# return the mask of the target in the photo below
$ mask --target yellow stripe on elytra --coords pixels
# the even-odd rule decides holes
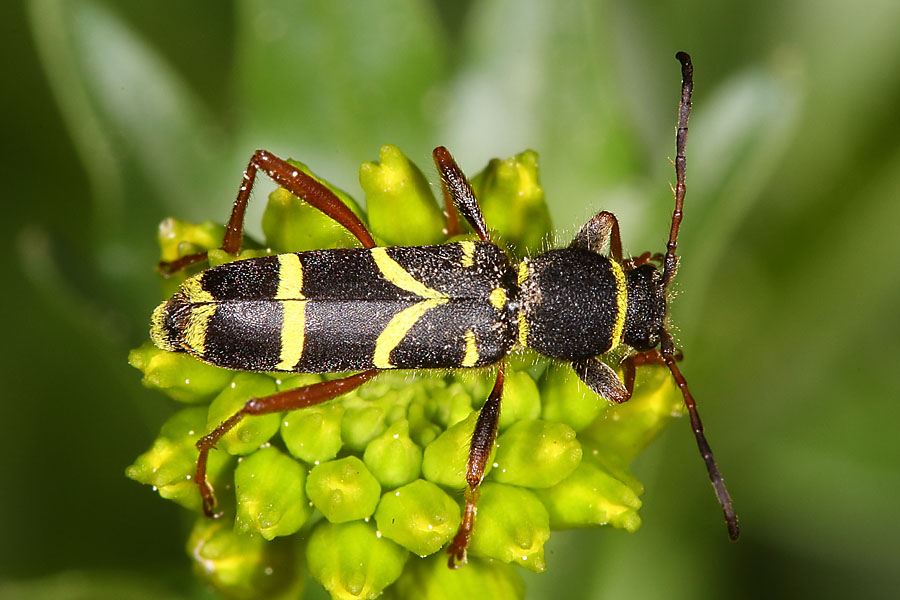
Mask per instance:
[[[216,312],[216,304],[212,303],[205,304],[199,304],[191,307],[187,325],[184,331],[184,344],[193,352],[201,356],[206,353],[205,344],[209,322]]]
[[[463,367],[473,367],[477,362],[479,358],[474,331],[468,330],[465,334],[465,353],[461,365]]]
[[[188,302],[193,304],[202,303],[214,303],[215,300],[211,293],[203,289],[202,284],[203,273],[199,274],[189,278],[182,283],[181,289]]]
[[[491,292],[489,296],[489,300],[492,305],[498,309],[502,309],[505,307],[507,300],[507,296],[505,290],[502,288],[498,287]]]
[[[443,294],[425,285],[416,279],[398,263],[387,254],[386,248],[382,247],[375,247],[370,250],[371,255],[383,276],[392,284],[402,289],[413,293],[420,297],[428,299],[441,298],[447,298],[446,294]]]
[[[517,282],[520,287],[526,280],[530,274],[530,268],[526,259],[517,264]]]
[[[282,254],[278,255],[279,268],[278,275],[279,279],[278,286],[275,297],[276,300],[297,300],[305,298],[302,293],[303,283],[303,268],[299,256],[293,253],[291,254]]]
[[[373,358],[373,364],[376,368],[385,369],[395,368],[390,361],[390,354],[400,343],[416,322],[430,310],[449,301],[449,298],[433,298],[419,302],[401,311],[395,315],[381,333],[376,340]]]
[[[529,330],[528,324],[523,311],[521,309],[518,314],[518,343],[523,347],[527,347],[527,338]]]
[[[287,300],[281,302],[283,314],[283,321],[281,329],[281,340],[280,361],[275,366],[275,370],[291,371],[300,360],[303,354],[305,337],[305,300]]]
[[[462,251],[461,264],[462,267],[470,267],[474,265],[474,258],[475,242],[470,240],[469,240],[459,242]]]
[[[614,261],[610,261],[611,268],[616,281],[616,296],[617,312],[612,331],[610,348],[614,348],[622,342],[623,335],[627,312],[628,304],[628,298],[626,280],[625,275],[620,265]]]
[[[168,301],[165,301],[156,307],[151,316],[151,323],[150,336],[155,346],[163,350],[171,351],[175,351],[176,347],[171,343],[166,332],[165,323],[166,322]]]

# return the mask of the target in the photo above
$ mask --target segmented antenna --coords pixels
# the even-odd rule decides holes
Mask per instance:
[[[682,97],[679,105],[676,138],[676,156],[675,160],[676,184],[674,189],[675,205],[664,261],[663,283],[667,286],[675,274],[678,262],[676,255],[677,239],[682,216],[683,203],[685,195],[685,149],[687,137],[693,87],[693,68],[690,56],[684,52],[677,52],[676,57],[682,64]],[[710,447],[705,437],[696,404],[685,379],[677,367],[674,342],[671,335],[666,330],[661,328],[660,352],[675,381],[682,393],[696,440],[718,500],[722,507],[729,534],[730,540],[736,540],[739,536],[738,518],[734,511],[731,498],[716,464]]]

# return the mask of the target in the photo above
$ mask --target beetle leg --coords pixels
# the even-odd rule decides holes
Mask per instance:
[[[209,517],[217,516],[214,512],[216,501],[213,489],[206,476],[207,461],[209,452],[226,433],[233,428],[246,416],[261,415],[300,409],[334,399],[355,389],[376,375],[378,370],[370,370],[343,378],[321,382],[281,392],[268,396],[248,400],[240,410],[224,421],[211,432],[197,441],[196,446],[199,452],[195,477],[203,502],[203,511]]]
[[[615,262],[622,263],[623,255],[618,219],[611,212],[601,211],[586,223],[578,232],[568,247],[581,249],[600,254],[608,242],[610,255]]]
[[[356,237],[366,249],[375,247],[375,242],[366,227],[359,219],[337,196],[321,183],[284,160],[265,150],[257,150],[252,156],[242,177],[242,181],[225,231],[221,248],[232,255],[239,252],[242,245],[245,212],[255,180],[256,172],[260,169],[279,185],[320,211],[333,219]],[[165,274],[170,274],[193,263],[207,259],[207,252],[202,252],[186,256],[174,261],[158,263],[160,270]]]
[[[447,149],[442,145],[433,150],[433,159],[441,175],[442,186],[448,218],[448,236],[452,235],[451,230],[451,219],[455,224],[456,233],[459,233],[458,217],[455,216],[455,210],[462,214],[482,240],[487,242],[491,241],[478,201],[467,179]],[[455,208],[452,218],[448,198],[452,199],[452,203]]]
[[[473,531],[476,512],[476,504],[480,495],[479,486],[484,476],[486,465],[497,436],[504,377],[504,364],[501,362],[494,386],[486,402],[480,411],[471,440],[466,471],[467,488],[465,492],[465,507],[462,521],[458,531],[446,550],[450,557],[448,563],[449,568],[456,568],[466,561],[467,548]]]
[[[601,360],[592,358],[573,361],[572,365],[575,372],[588,387],[606,400],[617,403],[626,402],[631,396],[631,392],[611,367]]]

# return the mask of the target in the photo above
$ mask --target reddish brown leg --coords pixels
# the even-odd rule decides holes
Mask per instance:
[[[466,473],[467,487],[465,493],[465,505],[463,517],[458,531],[448,547],[447,552],[450,556],[448,566],[454,569],[466,561],[467,548],[473,531],[476,512],[476,504],[480,494],[479,487],[484,475],[486,466],[497,435],[504,378],[504,365],[501,361],[495,385],[480,412],[471,440]]]
[[[351,210],[325,186],[282,159],[264,150],[257,150],[251,158],[243,175],[241,183],[224,236],[221,248],[232,255],[239,252],[242,246],[244,217],[257,171],[261,170],[279,185],[333,219],[349,231],[367,248],[375,247],[375,243],[367,228]],[[207,259],[207,252],[202,252],[185,256],[175,261],[167,262],[160,262],[159,267],[164,274],[170,274],[193,263]]]
[[[571,242],[570,247],[579,248],[600,254],[608,241],[609,244],[609,254],[618,263],[623,264],[623,253],[619,226],[617,218],[613,214],[606,211],[602,211],[597,214],[582,227]]]
[[[458,211],[456,209],[454,201],[446,182],[442,176],[441,184],[444,207],[444,212],[446,220],[446,234],[449,239],[461,233]],[[440,173],[441,166],[435,154],[434,161]]]
[[[433,159],[441,175],[442,183],[442,188],[444,192],[445,205],[449,205],[447,198],[451,199],[456,210],[451,213],[448,206],[448,233],[450,229],[451,214],[455,214],[453,218],[456,222],[456,229],[459,230],[458,219],[455,215],[456,211],[462,214],[482,240],[490,242],[490,237],[476,197],[467,179],[447,149],[442,145],[433,150]]]
[[[623,371],[625,388],[629,399],[633,394],[636,370],[636,367],[649,364],[655,364],[665,366],[666,364],[659,350],[654,349],[649,351],[639,353],[629,356],[622,362],[621,366]],[[675,350],[675,360],[680,361],[684,358],[681,350]]]
[[[635,267],[653,262],[661,265],[663,263],[665,256],[661,253],[652,253],[648,251],[643,253],[638,257],[634,257],[625,261],[626,265],[626,270],[629,270]]]
[[[343,378],[314,384],[277,393],[266,397],[249,399],[239,411],[224,421],[211,432],[197,441],[196,446],[200,453],[198,458],[195,479],[202,497],[204,513],[209,517],[219,516],[214,513],[216,501],[213,489],[206,477],[206,469],[209,452],[226,433],[233,428],[246,416],[261,415],[300,409],[336,398],[355,389],[376,375],[378,370],[370,370]]]
[[[676,363],[677,358],[672,337],[667,331],[661,330],[661,341],[659,354],[671,373],[683,396],[685,404],[688,410],[692,428],[701,454],[705,462],[710,480],[714,488],[718,500],[722,507],[731,540],[737,540],[739,536],[738,518],[733,508],[732,500],[721,475],[715,462],[711,448],[706,440],[702,425],[696,405],[688,386]]]

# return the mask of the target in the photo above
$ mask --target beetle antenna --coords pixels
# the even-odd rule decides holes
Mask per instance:
[[[693,89],[693,68],[690,56],[684,52],[677,52],[676,57],[682,64],[682,96],[679,104],[676,137],[676,156],[675,160],[676,184],[674,189],[675,205],[664,260],[663,282],[666,287],[675,274],[678,264],[678,260],[676,256],[677,239],[683,214],[683,204],[686,190],[685,183],[685,173],[686,167],[685,150],[688,131],[688,122],[691,110],[691,100]]]
[[[675,160],[676,184],[674,189],[675,205],[664,260],[663,285],[667,286],[675,274],[678,264],[676,252],[678,234],[683,215],[683,204],[686,190],[685,183],[686,160],[685,151],[693,88],[693,68],[690,56],[684,52],[677,52],[676,57],[682,64],[682,96],[679,104],[676,137],[676,156]],[[682,374],[677,365],[673,337],[664,328],[660,328],[660,352],[665,363],[682,393],[701,456],[705,462],[709,477],[723,511],[730,539],[735,541],[739,536],[738,518],[735,513],[730,495],[715,462],[712,451],[706,439],[695,401]]]

